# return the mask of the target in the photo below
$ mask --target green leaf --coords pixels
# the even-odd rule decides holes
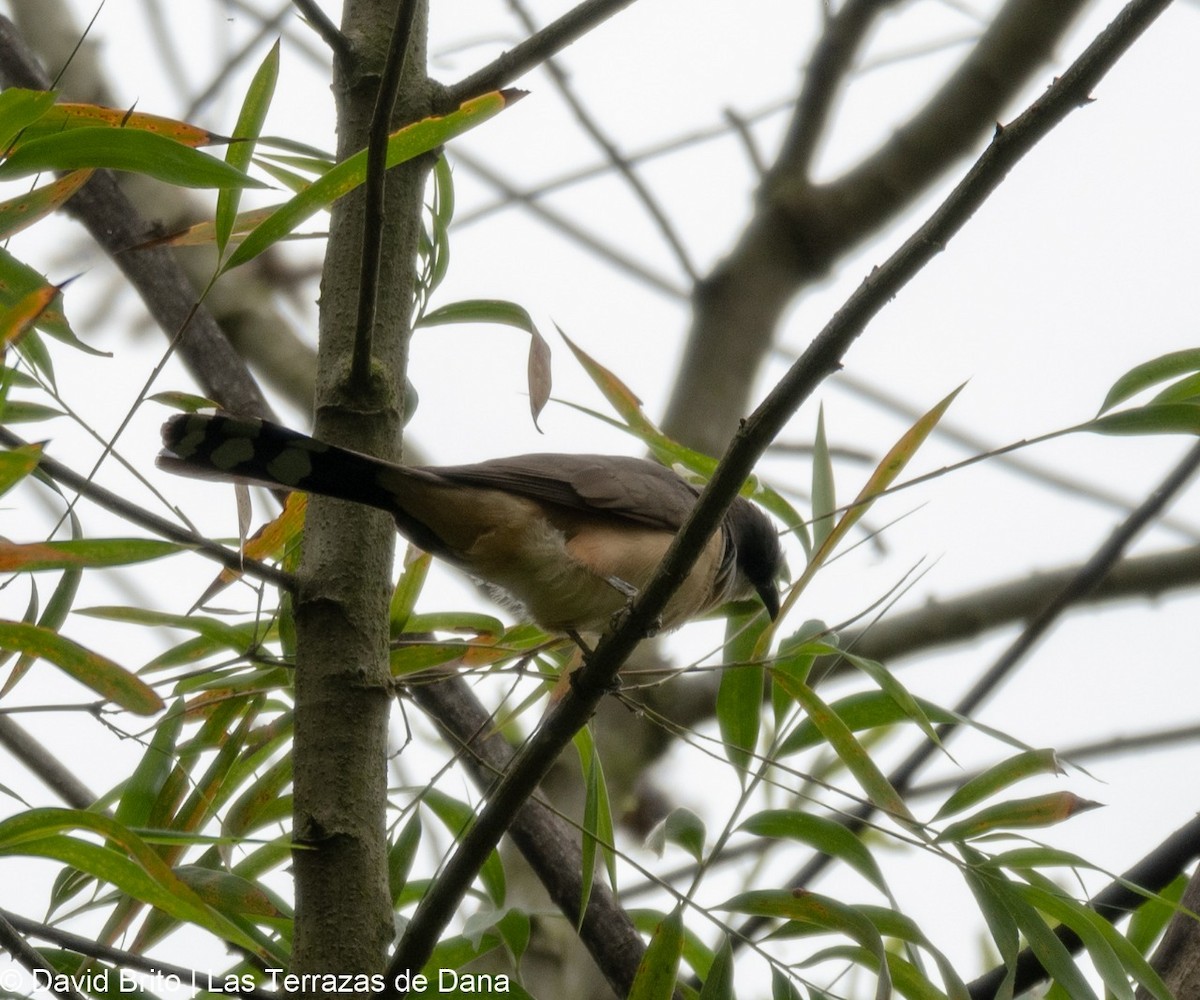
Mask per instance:
[[[812,536],[814,546],[819,549],[826,541],[833,529],[834,523],[833,513],[837,506],[833,469],[825,431],[823,404],[819,410],[812,460]]]
[[[0,496],[5,493],[14,486],[22,481],[36,469],[41,457],[43,447],[39,444],[28,444],[15,449],[0,451]]]
[[[833,858],[846,862],[885,894],[889,892],[881,870],[874,857],[858,837],[839,822],[795,810],[774,809],[761,811],[748,818],[739,828],[745,832],[764,837],[794,840],[805,844]]]
[[[1049,747],[1019,753],[993,766],[964,784],[945,801],[933,818],[937,820],[966,809],[1008,786],[1033,775],[1064,773],[1054,750]]]
[[[171,870],[152,848],[125,826],[108,817],[93,812],[64,809],[33,809],[0,822],[0,854],[12,856],[32,856],[52,858],[106,882],[133,897],[157,907],[177,919],[191,922],[252,953],[260,951],[257,942],[233,923],[210,909]],[[62,834],[67,830],[80,830],[103,837],[121,851]]]
[[[725,935],[704,980],[698,1000],[734,1000],[734,958],[729,936]]]
[[[85,127],[39,138],[23,144],[0,166],[0,179],[9,179],[33,173],[84,168],[103,168],[140,173],[177,186],[195,188],[267,186],[212,156],[164,136],[142,130],[102,127]]]
[[[660,823],[656,825],[647,837],[647,846],[661,856],[665,846],[669,843],[682,847],[698,862],[703,861],[706,830],[704,822],[693,811],[677,806]]]
[[[1200,435],[1200,405],[1192,403],[1153,403],[1136,409],[1114,412],[1095,419],[1081,426],[1081,430],[1110,435],[1141,435],[1181,433],[1191,435]]]
[[[1200,372],[1200,349],[1188,349],[1167,354],[1136,366],[1117,380],[1109,391],[1099,410],[1101,414],[1149,387],[1175,377]]]
[[[1042,827],[1059,823],[1078,813],[1098,807],[1100,803],[1084,799],[1069,792],[1055,792],[1028,798],[1009,800],[980,810],[965,819],[949,825],[936,837],[940,841],[961,841],[974,839],[998,831]]]
[[[136,768],[125,783],[115,814],[116,820],[131,828],[145,826],[149,823],[152,812],[175,765],[177,741],[181,732],[185,713],[182,700],[176,700],[171,709],[156,726],[152,738]]]
[[[248,234],[222,267],[224,272],[246,263],[289,234],[314,214],[361,185],[365,181],[367,154],[363,149],[330,169],[303,191],[297,194]],[[386,164],[389,169],[429,151],[495,115],[520,95],[520,91],[495,91],[470,100],[448,115],[427,118],[399,130],[389,137]]]
[[[389,884],[393,905],[397,906],[409,879],[409,875],[421,841],[423,828],[419,812],[415,812],[402,829],[396,840],[389,849],[388,860]]]
[[[473,810],[465,803],[449,796],[434,787],[428,787],[422,793],[422,803],[430,809],[455,837],[461,836],[473,825],[475,818]],[[494,848],[480,870],[480,878],[494,905],[498,907],[503,905],[505,894],[505,876],[502,861]]]
[[[11,87],[0,92],[0,152],[6,151],[21,132],[26,129],[48,112],[55,102],[56,91],[41,91],[15,87]]]
[[[798,702],[837,755],[863,788],[873,805],[900,821],[910,825],[916,821],[901,797],[870,757],[843,720],[810,687],[781,672],[774,674],[776,683]]]
[[[550,348],[526,309],[510,301],[491,299],[474,299],[448,304],[424,315],[415,325],[425,327],[463,323],[489,323],[513,326],[531,335],[527,366],[527,378],[532,416],[536,427],[538,417],[549,399],[551,390]]]
[[[0,572],[26,572],[80,568],[96,568],[128,565],[155,559],[181,551],[179,544],[151,539],[133,538],[112,538],[24,543],[15,543],[0,539]]]
[[[652,936],[636,972],[632,986],[627,996],[629,1000],[670,1000],[675,991],[678,972],[684,942],[682,912],[681,907],[674,910],[662,920]]]
[[[753,660],[755,646],[767,625],[767,618],[756,609],[746,614],[734,613],[728,615],[724,648],[726,663],[722,670],[717,694],[716,713],[725,755],[737,770],[740,781],[744,781],[759,740],[765,673],[763,666]]]
[[[47,628],[20,622],[0,622],[0,648],[12,650],[50,662],[109,701],[138,715],[151,715],[165,708],[162,700],[153,690],[133,674],[107,658],[91,651]]]
[[[280,44],[278,38],[258,68],[247,91],[235,128],[235,139],[226,151],[226,163],[243,174],[253,159],[254,149],[273,96],[278,76]],[[240,187],[223,188],[219,193],[215,215],[216,240],[219,253],[223,254],[234,227],[240,200]]]
[[[784,919],[827,931],[837,932],[845,934],[867,949],[875,958],[879,972],[876,994],[877,1000],[883,1000],[890,996],[890,977],[887,966],[886,953],[882,938],[875,926],[858,908],[850,906],[830,897],[800,889],[792,890],[756,890],[740,894],[722,904],[718,908],[751,915]]]
[[[0,204],[0,238],[6,239],[32,225],[62,206],[92,176],[92,171],[84,169],[71,172],[40,187],[13,197]]]

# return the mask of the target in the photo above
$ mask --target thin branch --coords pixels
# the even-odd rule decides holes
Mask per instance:
[[[782,147],[778,162],[787,165],[785,169],[807,175],[820,140],[824,134],[828,118],[855,57],[876,20],[898,0],[848,0],[826,23],[809,61],[791,125]]]
[[[565,73],[552,56],[546,59],[544,66],[564,100],[580,125],[601,150],[607,161],[623,177],[658,229],[683,270],[693,284],[699,281],[700,277],[681,238],[659,202],[633,168],[632,164],[617,148],[574,92]],[[534,32],[536,26],[521,0],[508,0],[510,7],[528,31]]]
[[[38,951],[28,944],[5,915],[0,911],[0,950],[7,950],[18,963],[27,969],[30,973],[39,972],[51,978],[51,992],[64,1000],[87,1000],[84,996],[70,986],[59,988],[57,984],[57,971]]]
[[[0,744],[18,761],[34,774],[66,804],[77,809],[89,809],[96,801],[96,795],[81,782],[74,773],[60,762],[58,758],[8,715],[0,714]]]
[[[651,270],[648,266],[633,258],[617,247],[588,232],[564,215],[534,199],[506,180],[495,170],[480,160],[473,157],[461,147],[456,147],[453,152],[454,160],[476,174],[503,194],[507,200],[523,202],[531,213],[553,229],[579,244],[625,273],[674,300],[684,301],[687,297],[686,289],[672,279]]]
[[[631,4],[634,0],[585,0],[561,17],[502,55],[488,65],[448,88],[442,98],[450,108],[456,107],[469,98],[498,89],[538,66],[618,12]]]
[[[350,372],[351,385],[366,391],[370,383],[372,348],[385,229],[385,189],[388,140],[410,43],[419,0],[403,0],[399,6],[369,128],[364,199],[363,245],[360,260],[357,316]]]
[[[294,590],[295,582],[291,575],[258,560],[244,558],[240,553],[187,530],[136,505],[117,493],[110,491],[43,454],[39,460],[38,469],[50,478],[85,497],[102,508],[165,539],[189,548],[231,570],[274,584],[289,592]],[[9,448],[25,447],[27,443],[6,428],[0,426],[0,443]]]
[[[83,955],[109,962],[119,966],[165,976],[178,976],[183,983],[199,983],[207,981],[207,973],[166,962],[160,958],[150,957],[100,944],[94,939],[81,936],[41,922],[31,920],[11,912],[0,910],[0,919],[7,921],[22,934],[52,942],[62,948]],[[245,997],[249,1000],[279,1000],[279,995],[263,989],[255,988],[250,990],[240,989],[230,991],[232,995]]]
[[[262,42],[278,31],[291,12],[291,0],[286,0],[280,10],[270,18],[259,18],[260,22],[257,32],[219,66],[208,86],[192,99],[181,116],[183,120],[192,121],[209,102],[215,99],[222,89],[228,86],[230,76],[258,50]]]
[[[345,64],[352,55],[352,47],[348,39],[328,17],[315,0],[293,0],[295,7],[300,11],[303,18],[330,48],[336,58]]]
[[[585,724],[614,682],[618,671],[643,636],[649,634],[675,588],[684,579],[762,453],[792,415],[827,375],[837,368],[844,353],[879,311],[949,242],[1019,160],[1073,110],[1088,103],[1090,91],[1169,2],[1165,0],[1134,0],[1079,58],[1011,127],[998,132],[988,150],[926,223],[884,264],[868,277],[741,428],[666,555],[653,580],[634,601],[620,627],[604,635],[581,669],[572,675],[572,687],[551,711],[518,753],[442,871],[422,899],[402,937],[390,967],[397,971],[423,967],[478,870],[575,732]]]
[[[564,916],[578,929],[580,938],[618,997],[628,994],[645,945],[625,910],[616,901],[606,883],[597,879],[593,884],[582,923],[578,919],[582,891],[582,858],[578,831],[535,799],[526,802],[516,814],[508,833]],[[463,678],[451,675],[434,683],[413,684],[409,690],[415,702],[436,721],[452,744],[463,750],[463,758],[478,788],[486,794],[498,776],[510,766],[514,755],[512,748],[494,727],[495,719],[482,707]]]

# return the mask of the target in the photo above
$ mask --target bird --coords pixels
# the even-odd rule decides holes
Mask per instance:
[[[648,583],[699,496],[698,488],[663,466],[644,458],[591,454],[527,454],[453,466],[404,466],[339,447],[265,420],[219,413],[176,413],[162,427],[163,448],[155,461],[161,469],[186,476],[287,488],[368,505],[392,514],[399,532],[417,547],[466,571],[502,601],[550,633],[599,635],[607,630]],[[662,612],[659,627],[670,630],[725,603],[758,597],[773,620],[778,615],[783,559],[778,535],[765,513],[740,495]]]

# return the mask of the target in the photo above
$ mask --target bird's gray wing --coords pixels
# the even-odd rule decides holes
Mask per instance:
[[[427,467],[423,470],[452,483],[497,489],[581,513],[602,513],[618,516],[633,522],[673,531],[680,528],[695,502],[699,492],[668,469],[648,460],[620,456],[565,454],[530,454],[491,460],[471,465]]]

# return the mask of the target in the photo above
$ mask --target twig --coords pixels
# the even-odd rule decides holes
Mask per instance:
[[[385,225],[385,193],[387,148],[392,119],[400,87],[418,4],[417,0],[403,0],[399,6],[369,128],[364,199],[363,243],[359,271],[359,291],[355,332],[350,371],[351,384],[365,391],[370,383],[373,339]]]
[[[680,266],[693,284],[699,281],[700,277],[682,240],[657,199],[635,171],[630,161],[617,148],[574,92],[565,73],[552,56],[545,60],[545,68],[566,103],[580,125],[601,150],[608,162],[623,177],[635,196],[642,204],[676,258]],[[508,0],[510,7],[528,31],[535,32],[535,24],[520,0]]]
[[[51,977],[51,991],[64,1000],[87,1000],[78,992],[69,986],[58,988],[56,981],[57,971],[43,957],[38,951],[28,944],[4,914],[0,911],[0,949],[8,951],[16,960],[30,972],[40,972]]]
[[[304,19],[331,49],[337,59],[344,62],[351,56],[352,50],[348,39],[327,16],[316,0],[293,0],[296,7],[301,13]]]
[[[622,9],[631,4],[634,0],[585,0],[561,17],[502,55],[488,65],[448,88],[443,96],[446,106],[453,108],[470,98],[501,87],[541,64]]]

